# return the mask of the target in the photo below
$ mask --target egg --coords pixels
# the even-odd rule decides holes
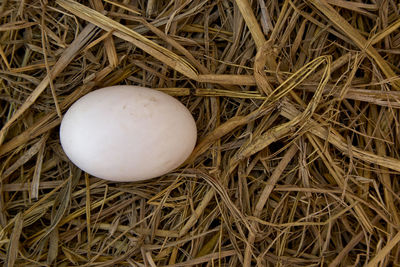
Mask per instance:
[[[157,90],[137,86],[117,85],[96,90],[82,97],[72,105],[63,117],[60,128],[60,140],[62,148],[69,159],[78,167],[84,171],[96,177],[113,181],[130,182],[143,180],[161,176],[179,167],[188,157],[194,148],[197,137],[197,131],[195,122],[189,110],[175,98]]]

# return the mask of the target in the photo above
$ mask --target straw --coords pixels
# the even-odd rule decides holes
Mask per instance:
[[[9,0],[0,2],[0,262],[5,266],[339,266],[400,266],[400,152],[400,78],[400,32],[399,7],[392,1],[368,1],[318,0],[296,1],[203,0],[155,1],[89,0],[24,1]],[[63,115],[74,102],[91,91],[118,84],[137,85],[155,89],[175,97],[189,109],[195,119],[198,130],[198,141],[192,153],[179,168],[155,179],[133,183],[115,183],[94,177],[74,167],[61,148],[58,131]]]

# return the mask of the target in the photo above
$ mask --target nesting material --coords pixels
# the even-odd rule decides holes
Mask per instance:
[[[170,1],[74,0],[34,1],[0,0],[0,210],[0,262],[6,266],[34,265],[39,266],[286,266],[395,266],[400,264],[400,124],[400,54],[400,9],[395,1],[342,1],[326,0],[286,1],[270,0]],[[67,109],[81,97],[100,88],[115,85],[133,85],[156,89],[177,98],[195,118],[199,139],[194,150],[181,167],[153,180],[134,183],[117,183],[101,180],[79,170],[64,153],[59,142],[59,125]]]

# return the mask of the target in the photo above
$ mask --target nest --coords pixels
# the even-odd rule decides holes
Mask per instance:
[[[4,0],[0,2],[0,191],[0,261],[6,266],[334,266],[398,266],[400,262],[400,155],[400,91],[400,29],[400,7],[396,1],[288,0],[185,1],[73,0],[42,1]],[[196,119],[199,141],[191,156],[182,167],[162,177],[139,183],[115,183],[91,177],[72,165],[60,147],[58,129],[63,114],[74,101],[94,89],[117,84],[129,84],[155,88],[176,97],[189,108]]]

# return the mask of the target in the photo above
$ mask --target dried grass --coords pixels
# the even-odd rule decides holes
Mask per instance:
[[[191,1],[67,0],[45,1],[8,0],[0,2],[0,191],[0,261],[6,266],[347,266],[400,266],[400,115],[400,52],[400,7],[394,0],[368,2],[335,0],[281,1],[215,1],[197,0]],[[199,140],[193,153],[181,168],[163,177],[139,183],[114,183],[97,179],[82,172],[70,163],[60,147],[57,128],[66,109],[81,96],[97,88],[116,84],[132,84],[155,88],[177,97],[191,110],[197,121]]]

